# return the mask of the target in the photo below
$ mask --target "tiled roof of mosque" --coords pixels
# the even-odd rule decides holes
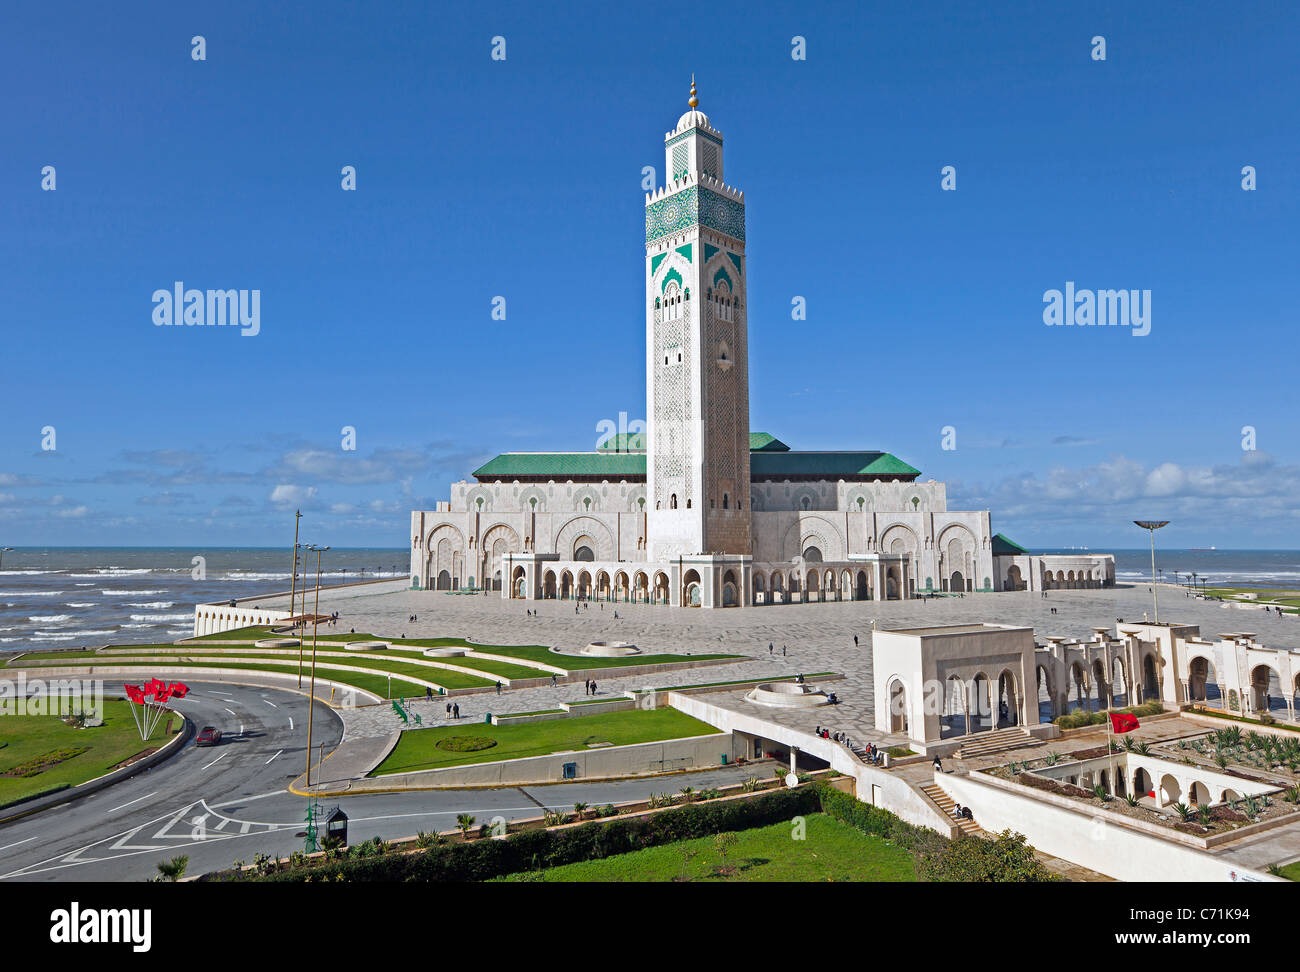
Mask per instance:
[[[639,449],[644,440],[641,434],[620,433],[606,441],[594,452],[508,453],[497,456],[472,473],[480,482],[518,479],[562,481],[575,478],[602,480],[644,480],[646,473],[646,454]],[[877,451],[791,451],[787,445],[769,434],[750,433],[751,478],[763,480],[792,478],[819,479],[895,478],[910,481],[920,474],[918,470],[889,453]]]

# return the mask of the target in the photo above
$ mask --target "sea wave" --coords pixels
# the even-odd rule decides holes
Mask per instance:
[[[188,613],[182,614],[133,614],[129,616],[131,621],[138,622],[171,622],[184,620],[189,621],[193,620],[193,615]]]
[[[90,608],[99,606],[99,602],[65,602],[67,607],[76,608]]]
[[[27,619],[34,623],[60,623],[72,620],[73,616],[69,615],[61,614],[59,615],[35,616],[31,616]]]
[[[152,609],[165,609],[172,608],[176,602],[172,601],[153,601],[149,602],[127,602],[128,607]]]
[[[28,636],[29,640],[36,641],[68,641],[73,640],[79,636],[71,633],[47,632],[38,631]]]
[[[160,589],[154,590],[116,590],[118,591],[104,589],[100,592],[105,595],[118,596],[143,596],[165,594],[170,592]]]
[[[63,591],[0,591],[0,597],[24,596],[39,597],[57,596],[63,594]]]

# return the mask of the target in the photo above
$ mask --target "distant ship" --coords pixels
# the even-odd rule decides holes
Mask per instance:
[[[1215,551],[1217,548],[1213,546],[1206,548],[1190,548],[1190,552],[1206,552]]]

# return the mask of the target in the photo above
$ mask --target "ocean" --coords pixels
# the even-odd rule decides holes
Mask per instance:
[[[292,579],[289,548],[18,548],[4,552],[0,565],[0,650],[175,641],[192,633],[193,607],[198,603],[288,590]],[[402,548],[335,548],[321,555],[321,585],[359,580],[405,576],[410,553]],[[193,557],[204,557],[205,578],[195,579]],[[310,554],[310,585],[315,583],[315,556]]]
[[[193,606],[198,603],[251,596],[289,589],[291,578],[288,548],[18,548],[4,553],[0,565],[0,650],[172,641],[192,633]],[[1163,568],[1165,581],[1194,572],[1209,585],[1300,589],[1300,551],[1262,550],[1157,550],[1157,566]],[[405,576],[410,552],[403,548],[332,548],[322,558],[321,584]],[[1150,580],[1150,550],[1115,550],[1117,582],[1124,584]],[[194,578],[193,557],[204,557],[206,578]]]

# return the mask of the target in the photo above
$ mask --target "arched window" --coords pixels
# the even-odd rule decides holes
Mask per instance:
[[[727,493],[723,493],[722,509],[729,509],[729,497]]]
[[[692,502],[690,498],[688,498],[686,502],[686,508],[689,509],[692,507]]]
[[[670,496],[670,509],[677,509],[677,497],[675,493]]]

